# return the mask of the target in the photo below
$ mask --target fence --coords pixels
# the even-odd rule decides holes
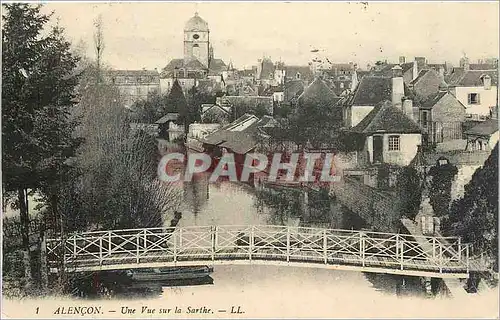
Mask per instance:
[[[69,235],[62,246],[61,239],[48,239],[47,244],[48,262],[52,265],[56,265],[64,258],[65,264],[72,270],[86,270],[122,268],[138,267],[152,263],[166,265],[189,265],[189,262],[206,263],[226,260],[279,262],[292,263],[307,263],[311,265],[342,265],[366,268],[378,268],[379,272],[393,273],[400,272],[424,272],[443,275],[450,274],[463,277],[468,271],[469,246],[452,237],[421,237],[430,244],[424,249],[414,237],[415,236],[363,231],[277,226],[208,226],[206,227],[188,227],[172,229],[141,229],[92,232]]]
[[[423,136],[423,144],[434,144],[452,140],[463,139],[463,122],[447,122],[425,121],[420,121],[420,125],[422,130]]]

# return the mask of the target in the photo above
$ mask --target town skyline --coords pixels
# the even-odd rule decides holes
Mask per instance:
[[[74,45],[85,43],[85,53],[91,57],[95,56],[92,46],[94,21],[100,14],[103,19],[105,46],[103,60],[115,69],[162,69],[173,58],[183,56],[183,26],[196,11],[208,23],[210,30],[210,42],[214,45],[215,56],[233,64],[237,69],[249,68],[265,55],[275,61],[282,61],[290,65],[304,65],[316,58],[327,58],[334,62],[355,62],[362,68],[379,60],[397,62],[400,55],[411,61],[416,56],[424,56],[431,62],[440,63],[449,62],[456,65],[464,53],[474,62],[480,59],[498,56],[498,4],[494,2],[472,3],[367,3],[311,3],[307,5],[303,3],[203,3],[186,2],[182,3],[92,3],[46,3],[44,10],[52,11]],[[220,10],[230,10],[231,14],[221,15]]]

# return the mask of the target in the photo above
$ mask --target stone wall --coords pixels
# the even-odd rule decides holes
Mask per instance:
[[[353,212],[359,215],[370,226],[375,230],[385,232],[396,232],[400,217],[400,204],[394,194],[387,192],[379,191],[376,189],[346,177],[342,182],[334,183],[331,188],[332,193],[340,203]]]

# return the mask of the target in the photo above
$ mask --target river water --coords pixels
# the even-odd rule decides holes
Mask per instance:
[[[405,286],[401,288],[402,277],[397,276],[333,270],[253,265],[253,266],[229,266],[216,266],[208,280],[171,284],[149,283],[145,284],[146,290],[138,291],[134,299],[152,298],[154,303],[169,301],[185,308],[196,301],[203,301],[203,305],[209,305],[224,309],[239,305],[248,312],[243,316],[271,316],[348,317],[368,317],[376,315],[362,312],[371,308],[379,316],[392,316],[399,317],[424,315],[453,317],[458,307],[452,307],[454,299],[444,299],[445,294],[429,300],[426,296],[419,278],[405,277]],[[217,183],[209,183],[205,177],[197,181],[183,184],[183,201],[180,210],[183,214],[177,227],[219,225],[264,225],[273,224],[316,227],[332,227],[332,221],[337,221],[335,215],[345,215],[344,213],[332,211],[328,205],[312,215],[281,215],[279,211],[263,204],[260,194],[252,187],[246,184],[225,182]],[[466,303],[483,303],[476,296]],[[419,306],[425,305],[430,308],[426,314]],[[220,317],[229,317],[229,314],[221,314]]]

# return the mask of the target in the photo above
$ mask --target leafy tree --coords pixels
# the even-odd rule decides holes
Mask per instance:
[[[50,19],[50,15],[42,14],[40,5],[35,6],[28,4],[13,3],[4,5],[2,70],[2,98],[3,180],[4,190],[17,192],[17,205],[19,209],[22,226],[23,247],[25,251],[26,270],[29,270],[29,222],[27,197],[28,189],[42,191],[48,199],[57,195],[60,185],[59,181],[65,178],[70,167],[68,161],[73,155],[80,141],[74,138],[72,132],[77,123],[69,118],[75,102],[74,92],[78,79],[74,72],[78,59],[71,54],[70,45],[64,38],[62,29],[56,26],[44,35],[44,28]],[[30,277],[29,271],[25,271],[25,276]]]
[[[396,188],[401,205],[402,214],[409,218],[414,219],[417,214],[419,210],[422,198],[422,181],[420,176],[418,172],[415,168],[408,167],[401,168],[397,177]]]
[[[337,107],[332,102],[326,101],[320,93],[318,95],[304,99],[299,99],[298,105],[289,117],[289,130],[291,140],[302,146],[309,144],[314,148],[319,148],[325,145],[330,146],[334,146],[339,143],[338,138],[339,132],[342,125],[342,117]]]
[[[153,123],[159,119],[167,113],[167,101],[166,97],[160,95],[157,91],[148,93],[147,99],[138,101],[132,106],[132,110],[134,110],[134,121],[142,123]]]
[[[458,170],[456,166],[450,163],[440,165],[438,164],[430,168],[429,175],[432,179],[430,185],[429,193],[430,195],[430,202],[434,212],[438,217],[446,216],[448,214],[451,201],[451,189],[454,178],[458,172]]]
[[[461,236],[465,242],[474,244],[474,248],[477,252],[484,252],[491,257],[495,258],[494,270],[498,270],[498,142],[491,154],[482,167],[478,168],[473,175],[471,180],[465,187],[465,192],[462,198],[454,201],[451,205],[449,219],[444,221],[443,226],[447,234]]]

